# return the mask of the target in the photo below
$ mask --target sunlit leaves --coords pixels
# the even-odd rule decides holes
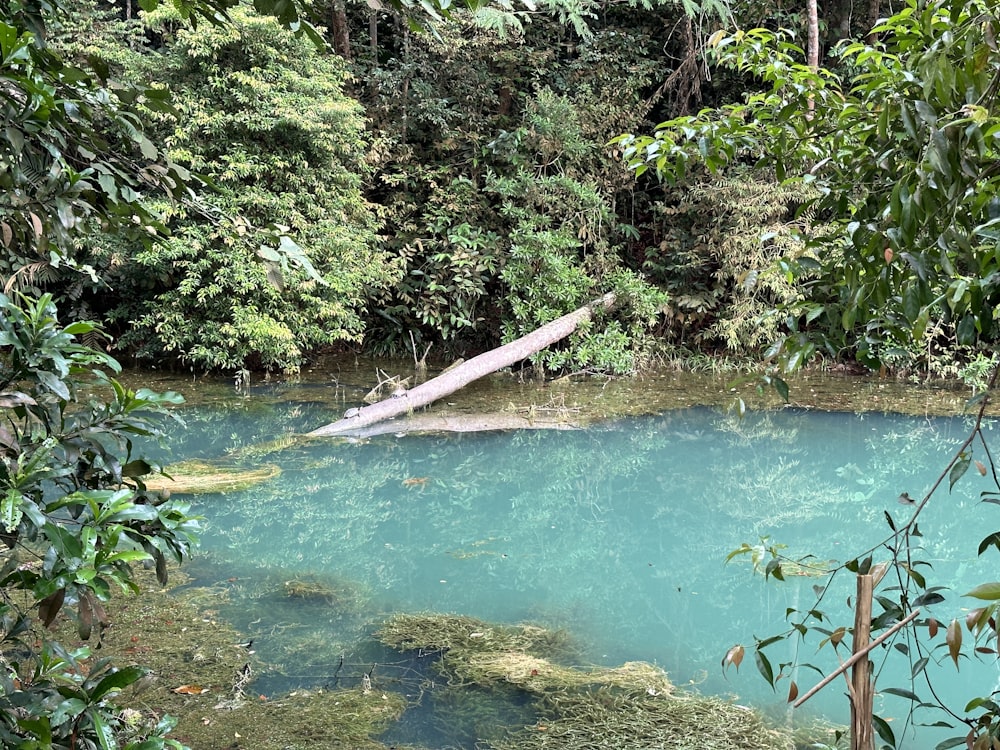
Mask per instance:
[[[991,601],[1000,599],[1000,582],[993,582],[989,583],[985,583],[975,587],[964,595],[983,600]]]

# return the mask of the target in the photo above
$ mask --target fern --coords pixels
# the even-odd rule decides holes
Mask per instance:
[[[500,40],[506,41],[509,37],[523,35],[524,27],[517,12],[497,6],[491,5],[478,8],[472,16],[474,24],[481,29],[495,33]]]

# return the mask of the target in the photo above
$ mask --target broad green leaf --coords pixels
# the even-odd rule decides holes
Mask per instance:
[[[965,453],[962,453],[949,472],[949,490],[953,489],[955,485],[967,471],[971,463],[971,456]]]
[[[1000,599],[1000,582],[982,583],[963,595],[983,600],[991,601]]]
[[[920,702],[921,700],[917,694],[909,690],[891,687],[881,690],[881,692],[902,697],[915,702]]]
[[[876,715],[872,715],[872,721],[876,731],[883,741],[893,748],[897,747],[894,734],[889,724],[883,719]]]
[[[759,672],[773,689],[774,687],[774,681],[773,670],[770,661],[759,649],[755,651],[755,662]]]
[[[119,691],[140,679],[149,673],[149,670],[141,667],[132,666],[120,668],[104,677],[92,691],[90,696],[94,700],[100,700],[112,691]]]

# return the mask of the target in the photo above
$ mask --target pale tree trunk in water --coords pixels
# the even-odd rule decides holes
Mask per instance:
[[[614,306],[617,297],[613,292],[551,322],[514,341],[479,355],[410,390],[362,408],[349,410],[342,419],[308,433],[309,437],[324,437],[356,433],[361,428],[412,412],[452,393],[477,379],[526,359],[552,344],[568,336],[583,323],[590,320],[596,310],[608,310]]]

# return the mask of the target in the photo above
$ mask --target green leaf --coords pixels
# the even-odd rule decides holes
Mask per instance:
[[[967,471],[971,463],[971,455],[966,453],[962,453],[949,472],[949,490],[951,491],[955,485]]]
[[[904,689],[890,687],[882,690],[881,692],[905,698],[915,702],[920,702],[920,697],[912,691]]]
[[[963,595],[983,600],[991,601],[1000,599],[1000,582],[993,582],[981,584]]]
[[[121,668],[105,676],[91,692],[91,699],[95,701],[99,700],[112,691],[121,690],[137,681],[149,673],[148,669],[135,666]]]
[[[771,381],[774,388],[786,403],[789,401],[789,387],[787,383],[780,378],[772,376]]]
[[[1000,551],[1000,531],[992,533],[981,541],[978,550],[978,555],[982,555],[990,546],[994,546]]]
[[[773,670],[770,661],[759,649],[755,651],[755,662],[759,672],[773,689],[774,687],[774,681]]]
[[[52,372],[41,370],[35,373],[39,381],[49,390],[62,400],[69,401],[71,397],[69,390],[65,382]]]
[[[887,722],[877,715],[872,715],[872,721],[876,731],[883,741],[893,748],[897,747],[895,738],[891,728]]]

